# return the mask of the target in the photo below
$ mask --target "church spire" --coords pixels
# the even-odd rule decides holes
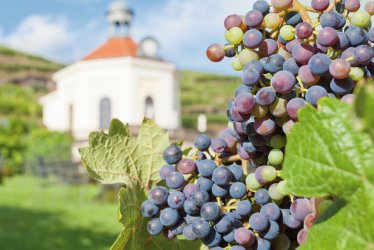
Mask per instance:
[[[127,2],[126,0],[113,0],[109,6],[107,13],[107,18],[109,26],[109,35],[112,36],[125,36],[129,34],[129,31],[130,27],[133,17],[134,13],[132,9],[128,7]]]

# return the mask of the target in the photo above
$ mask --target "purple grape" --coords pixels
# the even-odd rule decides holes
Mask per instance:
[[[340,22],[339,17],[336,12],[332,11],[328,11],[330,12],[325,12],[321,15],[320,19],[320,23],[323,28],[327,27],[336,28],[338,27]]]
[[[192,224],[191,224],[184,227],[183,232],[184,237],[188,240],[191,241],[193,241],[197,239],[197,237],[195,233],[193,231]]]
[[[355,85],[354,81],[350,78],[345,78],[347,79],[333,79],[330,84],[330,87],[332,91],[336,94],[341,95],[345,95],[349,93],[353,90]]]
[[[227,30],[229,30],[234,27],[241,27],[243,23],[242,17],[238,15],[234,14],[227,16],[224,22],[224,25]]]
[[[319,76],[324,75],[329,72],[329,67],[331,63],[331,60],[327,55],[319,53],[320,54],[313,55],[310,59],[308,63],[308,66],[313,75],[317,75]]]
[[[234,105],[237,111],[242,114],[249,114],[254,108],[256,104],[256,100],[254,96],[252,94],[248,93],[241,93],[236,97],[234,101]]]
[[[306,101],[310,103],[312,105],[316,106],[319,99],[320,99],[327,96],[327,92],[326,89],[320,86],[311,86],[313,87],[309,88],[305,96]]]
[[[261,32],[255,29],[251,29],[247,31],[246,31],[243,36],[243,43],[245,47],[255,49],[259,47],[263,39],[263,36]]]
[[[160,169],[159,174],[162,180],[166,180],[166,179],[171,173],[176,171],[175,167],[171,165],[167,164],[165,165]]]
[[[246,68],[248,69],[244,69],[241,79],[243,84],[249,86],[253,86],[257,84],[260,80],[260,73],[254,68]],[[248,94],[247,92],[246,94]]]
[[[291,73],[283,70],[276,73],[271,80],[271,84],[273,88],[275,91],[276,92],[280,94],[285,94],[289,93],[292,89],[296,82],[296,80],[295,76]]]
[[[269,227],[263,232],[261,234],[262,237],[267,240],[274,240],[279,234],[280,230],[279,226],[277,222],[273,221],[270,220],[269,223],[270,221]]]
[[[283,65],[283,70],[291,72],[292,74],[296,76],[298,74],[299,68],[299,67],[294,58],[290,58],[288,59],[287,59]]]
[[[361,45],[355,48],[353,55],[355,60],[360,64],[367,64],[373,59],[374,55],[374,53],[373,48],[367,45]]]
[[[244,67],[244,72],[246,69],[253,68],[259,72],[261,74],[265,73],[264,72],[264,67],[259,61],[255,60],[252,60],[248,62]],[[245,93],[249,93],[252,91],[248,91]]]
[[[366,31],[362,28],[357,27],[352,25],[345,31],[345,33],[347,37],[350,42],[351,46],[353,46],[355,47],[359,45],[364,44],[368,41],[369,37]]]
[[[200,208],[193,203],[192,200],[186,200],[183,205],[183,208],[186,213],[190,215],[196,215],[200,212]]]
[[[212,180],[202,176],[200,176],[197,181],[196,183],[198,186],[200,190],[210,191],[212,187],[212,186],[214,183]]]
[[[259,11],[264,15],[267,15],[265,14],[269,13],[270,7],[268,3],[269,2],[267,2],[263,0],[259,0],[255,2],[253,6],[253,9]]]
[[[269,202],[270,198],[268,191],[265,189],[260,189],[255,192],[254,199],[257,204],[264,205]]]
[[[290,209],[281,209],[283,224],[285,224],[287,227],[295,229],[301,226],[301,222],[295,218],[291,215]]]
[[[215,169],[212,176],[213,181],[218,185],[223,186],[229,184],[233,178],[233,175],[230,170],[226,167],[219,167]]]
[[[220,198],[226,197],[229,193],[228,188],[224,186],[220,186],[216,184],[213,184],[212,189],[211,191],[214,196],[217,197],[222,197]]]
[[[315,54],[315,50],[312,45],[301,43],[296,45],[295,45],[293,49],[292,50],[292,55],[296,62],[300,64],[306,65],[311,57]]]
[[[338,34],[338,38],[337,42],[333,45],[333,48],[337,50],[343,50],[347,49],[350,45],[350,43],[345,33],[341,32],[336,33]]]
[[[199,190],[199,188],[196,184],[190,183],[188,184],[184,187],[183,192],[185,196],[187,199],[191,198],[192,193],[195,191]]]
[[[355,12],[360,9],[360,1],[358,0],[346,0],[345,3],[345,8],[350,12]]]
[[[287,103],[287,112],[290,117],[295,120],[297,120],[298,116],[298,110],[306,105],[306,103],[304,99],[300,98],[295,98],[291,100]]]
[[[227,146],[227,143],[221,138],[216,138],[212,139],[211,145],[211,149],[216,153],[222,153],[226,150]]]
[[[298,12],[294,11],[292,11],[288,13],[287,14],[285,18],[286,20],[286,24],[288,25],[295,26],[301,22],[302,20],[301,16]],[[279,2],[281,2],[280,0]]]
[[[297,235],[297,242],[301,245],[302,245],[306,242],[307,238],[307,232],[309,232],[305,229],[303,229],[299,231]]]
[[[184,203],[186,199],[185,195],[182,192],[174,190],[172,191],[171,191],[168,197],[167,202],[169,207],[176,209],[182,208]]]
[[[298,38],[303,39],[309,38],[313,33],[313,28],[310,24],[306,22],[302,22],[297,25],[295,29],[296,35]]]
[[[275,73],[283,69],[283,65],[285,61],[284,57],[278,54],[274,54],[269,57],[268,58],[266,62],[265,68],[268,72],[273,73]]]
[[[186,223],[183,219],[179,221],[176,225],[171,228],[171,232],[175,235],[174,236],[183,234],[183,230],[186,225]]]
[[[157,187],[152,188],[149,193],[149,200],[155,204],[156,205],[162,205],[166,204],[167,200],[169,194],[167,189],[165,187],[159,186],[155,186]]]
[[[262,41],[259,47],[259,55],[262,57],[267,57],[272,55],[276,53],[278,49],[278,45],[276,41],[272,39],[266,39]]]
[[[160,214],[160,220],[161,224],[167,227],[170,227],[176,225],[179,220],[180,217],[177,210],[169,207],[164,209],[163,209]]]
[[[215,221],[214,226],[213,228],[218,232],[222,234],[229,232],[232,227],[233,222],[229,217],[225,215],[221,215],[220,218]]]
[[[263,87],[257,92],[256,97],[256,101],[259,105],[266,106],[272,104],[275,100],[276,96],[276,92],[270,87]]]
[[[198,170],[201,175],[205,177],[211,177],[213,173],[213,172],[217,167],[217,166],[214,161],[210,160],[211,159],[207,159],[205,160],[201,160],[196,162]]]
[[[154,203],[149,200],[147,200],[143,202],[141,206],[141,210],[143,217],[148,218],[150,218],[158,214],[159,210],[159,207],[154,204]]]
[[[207,221],[212,221],[217,220],[220,214],[220,207],[214,202],[206,202],[201,208],[200,213],[202,218]]]
[[[301,81],[302,81],[304,85],[309,86],[316,84],[320,79],[320,76],[316,75],[314,75],[311,71],[310,67],[308,65],[304,65],[300,67],[299,72],[299,77]]]
[[[147,230],[150,235],[157,235],[161,233],[164,229],[164,227],[161,222],[159,218],[155,218],[151,220],[150,220],[147,225]]]
[[[185,183],[185,182],[184,178],[182,174],[178,172],[173,172],[167,177],[166,182],[167,186],[173,189],[178,189],[182,187]]]
[[[281,212],[279,206],[274,203],[268,203],[261,207],[260,213],[262,214],[270,220],[275,221],[280,217]]]
[[[198,190],[198,191],[193,192],[191,198],[192,203],[197,206],[200,207],[202,206],[209,201],[209,195],[207,191],[202,190]]]
[[[298,39],[294,39],[294,40],[287,42],[286,47],[286,51],[289,51],[287,52],[292,53],[293,48],[297,45],[301,43],[300,42]]]
[[[245,184],[241,182],[234,182],[230,187],[229,192],[231,197],[236,199],[240,199],[244,197],[247,191]]]
[[[206,237],[202,240],[204,244],[205,245],[211,249],[214,247],[216,247],[221,243],[222,239],[222,235],[216,231],[217,230],[212,229],[207,237]]]
[[[312,0],[311,3],[312,8],[316,10],[321,12],[325,10],[329,7],[330,1],[331,0]]]
[[[337,42],[339,39],[338,34],[335,29],[334,29],[330,27],[326,27],[322,29],[321,29],[318,34],[317,37],[317,42],[323,46],[330,47],[337,43]]]
[[[248,26],[248,27],[252,28],[256,28],[261,25],[261,24],[263,20],[263,16],[261,12],[257,10],[252,10],[248,12],[245,17],[245,22]]]
[[[233,176],[233,180],[236,181],[241,181],[241,180],[243,176],[243,170],[241,165],[238,165],[234,163],[235,164],[231,164],[233,165],[228,166],[228,169],[232,172]]]
[[[255,237],[252,231],[251,231],[244,227],[241,227],[236,230],[234,234],[235,241],[239,244],[244,246],[249,247],[253,245],[255,241]]]
[[[181,149],[176,144],[172,144],[164,150],[163,155],[164,160],[169,164],[174,164],[178,163],[181,159],[183,154]]]
[[[195,172],[196,168],[196,166],[193,160],[188,158],[186,159],[182,159],[177,165],[178,171],[183,174],[191,174]]]
[[[194,142],[194,145],[198,150],[203,151],[207,150],[210,146],[211,145],[211,141],[208,135],[204,134],[199,134],[196,138]]]
[[[269,225],[269,221],[265,216],[258,212],[256,213],[255,213],[250,216],[249,223],[251,228],[257,231],[261,231],[265,230],[268,226]]]
[[[202,219],[200,219],[192,222],[192,230],[193,232],[197,237],[198,238],[202,239],[206,237],[210,234],[211,228],[208,222]]]
[[[303,221],[308,214],[311,213],[311,205],[308,199],[304,199],[301,198],[297,199],[291,204],[290,209],[291,215],[298,220]]]
[[[241,216],[245,217],[249,215],[252,209],[252,203],[250,201],[246,200],[241,200],[243,201],[239,201],[236,206],[236,210]]]
[[[275,121],[270,117],[269,116],[265,116],[265,117],[258,119],[255,121],[254,126],[256,133],[260,135],[268,135],[274,132],[276,127]]]

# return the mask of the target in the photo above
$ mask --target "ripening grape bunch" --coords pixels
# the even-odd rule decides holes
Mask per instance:
[[[359,0],[332,1],[326,0],[313,0],[304,5],[297,0],[253,1],[253,10],[244,10],[245,15],[233,14],[225,18],[224,23],[226,44],[212,44],[207,50],[207,57],[215,63],[225,58],[231,60],[233,70],[242,72],[241,82],[227,108],[227,115],[230,126],[213,139],[202,133],[195,139],[194,148],[185,155],[180,147],[174,144],[165,149],[163,157],[166,163],[159,172],[165,186],[156,186],[149,191],[148,198],[141,206],[142,215],[149,219],[147,228],[150,235],[162,234],[170,240],[184,239],[192,241],[199,240],[210,249],[294,249],[306,242],[308,233],[314,222],[334,201],[334,197],[312,198],[296,197],[287,186],[287,181],[282,179],[282,166],[285,155],[286,136],[298,120],[298,110],[306,105],[318,106],[318,100],[324,97],[335,98],[351,104],[355,97],[353,90],[358,81],[371,77],[374,71],[373,52],[374,31],[371,27],[371,16],[374,12],[374,1],[369,1],[362,7]]]
[[[195,140],[194,145],[196,149],[184,156],[180,147],[174,144],[168,147],[164,152],[163,156],[166,163],[158,173],[167,186],[156,186],[149,191],[148,199],[141,204],[141,211],[143,216],[150,219],[147,225],[147,229],[150,235],[164,234],[166,238],[173,240],[179,237],[191,241],[200,240],[210,249],[293,249],[306,240],[307,232],[319,215],[332,204],[332,200],[325,198],[317,198],[308,199],[293,196],[288,189],[286,183],[279,178],[279,162],[275,164],[261,165],[256,160],[246,161],[234,154],[227,154],[229,148],[227,142],[234,142],[235,138],[227,137],[211,139],[206,134],[200,134]],[[225,130],[224,132],[235,136],[235,130]],[[278,154],[274,159],[281,161]]]

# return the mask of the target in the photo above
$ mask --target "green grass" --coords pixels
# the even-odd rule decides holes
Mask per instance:
[[[15,177],[10,179],[5,179],[4,185],[0,185],[0,249],[25,250],[32,250],[36,249],[40,250],[59,249],[76,250],[91,249],[108,249],[115,240],[118,233],[120,232],[121,226],[117,221],[117,205],[114,203],[107,203],[95,202],[94,197],[99,193],[99,186],[94,185],[68,186],[63,185],[45,186],[40,180],[30,177]]]
[[[226,110],[227,104],[233,97],[236,89],[241,83],[240,78],[233,76],[229,76],[190,71],[182,71],[181,83],[181,96],[182,118],[182,126],[186,128],[195,128],[197,123],[197,116],[200,114],[207,114],[208,124],[219,124],[224,125],[227,123]]]

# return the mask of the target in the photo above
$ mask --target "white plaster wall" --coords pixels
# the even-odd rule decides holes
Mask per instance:
[[[111,99],[112,118],[117,118],[131,125],[140,125],[143,119],[145,99],[148,95],[153,97],[157,123],[165,129],[175,129],[179,127],[180,123],[179,105],[174,105],[179,103],[179,88],[175,87],[176,81],[175,74],[176,70],[173,64],[158,61],[127,57],[86,61],[78,62],[56,73],[53,78],[57,83],[57,90],[52,93],[41,98],[40,101],[43,106],[43,120],[45,125],[52,130],[69,130],[69,105],[72,104],[74,108],[73,119],[73,135],[77,141],[86,140],[90,132],[99,130],[99,105],[102,98],[107,97]]]

